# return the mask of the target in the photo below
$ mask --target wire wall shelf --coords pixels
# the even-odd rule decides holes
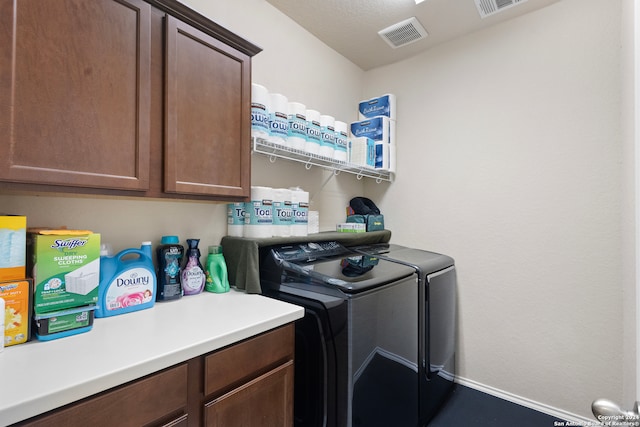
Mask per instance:
[[[272,163],[280,158],[305,164],[305,168],[308,170],[315,166],[333,171],[336,176],[339,172],[344,172],[356,175],[357,179],[361,179],[364,177],[375,179],[378,184],[383,181],[392,182],[392,175],[389,171],[363,167],[363,166],[341,161],[296,149],[273,143],[260,138],[252,137],[252,146],[253,152],[268,156]]]

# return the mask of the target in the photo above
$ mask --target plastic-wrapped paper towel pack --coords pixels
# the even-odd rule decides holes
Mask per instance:
[[[257,238],[299,236],[306,236],[308,232],[308,217],[309,193],[297,187],[290,188],[274,188],[262,186],[251,186],[251,192],[250,201],[245,203],[239,202],[227,204],[227,235],[236,237]]]

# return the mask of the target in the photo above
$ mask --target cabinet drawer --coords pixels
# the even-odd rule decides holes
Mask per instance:
[[[206,396],[229,389],[241,383],[246,382],[264,373],[285,361],[293,359],[294,345],[294,325],[290,324],[208,355],[205,359],[205,381],[204,388]]]
[[[209,427],[240,427],[244,426],[261,427],[285,427],[293,425],[293,361],[290,360],[283,365],[269,372],[205,405],[205,418],[204,426]]]
[[[112,391],[70,405],[20,425],[32,427],[38,426],[47,427],[51,426],[80,427],[110,427],[116,425],[142,426],[161,419],[186,408],[187,402],[187,365],[183,364],[178,366],[118,388]]]

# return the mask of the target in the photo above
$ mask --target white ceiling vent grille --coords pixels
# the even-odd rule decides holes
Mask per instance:
[[[398,48],[420,40],[428,36],[428,34],[424,28],[416,18],[413,17],[388,27],[378,32],[378,33],[392,48]]]
[[[505,10],[518,4],[519,3],[523,3],[528,0],[475,0],[475,2],[481,18],[485,18],[492,15]]]

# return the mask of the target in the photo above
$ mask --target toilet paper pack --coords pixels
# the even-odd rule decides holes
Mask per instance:
[[[386,94],[367,100],[360,101],[358,108],[359,120],[364,120],[368,118],[379,116],[384,116],[388,117],[392,120],[396,120],[396,97],[392,94]]]
[[[394,121],[385,116],[377,116],[368,119],[354,122],[351,123],[350,131],[353,137],[367,137],[372,139],[375,143],[382,142],[390,144],[395,144],[395,134],[396,127]]]

